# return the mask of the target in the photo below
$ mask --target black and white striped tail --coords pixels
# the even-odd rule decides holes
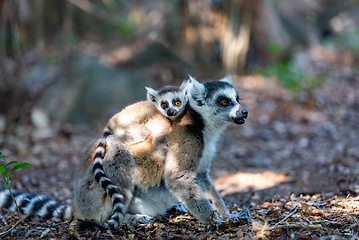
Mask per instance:
[[[111,198],[113,205],[113,213],[107,222],[102,225],[107,228],[116,228],[119,226],[119,222],[124,219],[124,214],[123,210],[124,206],[122,202],[124,198],[123,195],[118,192],[117,186],[112,183],[111,179],[107,177],[103,169],[103,160],[105,156],[106,152],[106,139],[109,134],[105,133],[98,145],[95,151],[93,170],[94,176],[95,174],[95,179]]]
[[[65,221],[69,221],[73,219],[73,215],[72,211],[71,206],[58,202],[46,196],[20,192],[12,190],[12,192],[18,206],[19,206],[21,213],[46,219],[60,219]],[[8,190],[4,189],[0,189],[0,207],[6,208],[12,211],[17,211],[16,206]]]

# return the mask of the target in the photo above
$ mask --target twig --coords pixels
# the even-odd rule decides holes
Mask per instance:
[[[349,193],[344,200],[343,200],[341,205],[345,205],[343,204],[346,203],[349,198],[350,194],[351,193]]]
[[[297,212],[297,205],[294,210],[284,218],[280,221],[274,225],[274,226],[269,229],[271,231],[275,229],[280,224],[286,220],[291,216]]]
[[[326,229],[320,224],[315,225],[311,224],[313,225],[308,225],[301,223],[291,223],[287,224],[279,225],[277,227],[295,228],[302,228],[314,230],[315,229]],[[270,228],[269,230],[275,230],[271,228]]]
[[[22,214],[20,209],[17,203],[15,198],[14,197],[10,188],[10,187],[9,185],[9,189],[8,189],[12,198],[13,202],[14,202],[17,209],[20,215]]]
[[[64,226],[61,217],[60,219],[60,215],[58,211],[56,210],[58,209],[50,209],[56,212],[59,220],[60,220],[60,221],[63,231],[67,231],[66,230]]]
[[[2,233],[0,233],[0,238],[6,235],[11,232],[14,228],[22,222],[23,222],[23,219],[20,219],[19,221],[14,224],[11,228],[6,231]]]

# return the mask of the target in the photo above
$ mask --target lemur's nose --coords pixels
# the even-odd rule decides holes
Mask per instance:
[[[173,109],[169,109],[167,112],[167,115],[170,116],[174,116],[176,113],[177,112]]]
[[[242,110],[241,111],[243,118],[245,118],[245,120],[248,116],[248,110],[244,109]]]

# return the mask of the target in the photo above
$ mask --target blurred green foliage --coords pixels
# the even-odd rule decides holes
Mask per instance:
[[[129,37],[134,35],[137,29],[135,22],[130,19],[125,19],[125,21],[123,21],[117,26],[117,30],[121,35],[121,36],[125,37]]]
[[[48,55],[47,62],[51,65],[55,65],[59,64],[61,59],[60,60],[60,56],[55,53],[52,53],[49,57]]]
[[[292,59],[273,59],[269,61],[266,67],[256,72],[263,76],[277,79],[279,83],[283,85],[286,89],[293,92],[305,89],[310,91],[320,86],[324,80],[324,76],[320,75],[316,76],[311,76],[304,72],[298,69],[294,69],[292,62]],[[268,46],[268,51],[274,55],[279,55],[284,51],[280,46],[276,44],[270,43]]]
[[[285,88],[289,90],[294,91],[301,89],[301,82],[303,81],[304,77],[304,73],[300,71],[293,71],[289,66],[289,60],[281,60],[275,61],[277,60],[273,60],[271,61],[270,61],[266,68],[262,69],[258,73],[267,77],[273,77],[277,79]]]
[[[358,59],[359,59],[359,29],[356,29],[356,30],[350,33],[346,32],[342,32],[337,34],[336,38],[334,39],[333,44],[335,46],[343,49],[348,50]]]

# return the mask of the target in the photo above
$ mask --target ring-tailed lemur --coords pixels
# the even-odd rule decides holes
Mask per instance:
[[[159,186],[155,185],[146,189],[141,186],[141,178],[150,173],[152,166],[144,169],[143,175],[135,175],[137,162],[147,158],[148,164],[155,150],[151,138],[160,132],[159,128],[170,121],[161,114],[151,114],[151,104],[147,102],[142,102],[126,107],[129,113],[140,110],[147,111],[150,117],[144,125],[152,132],[143,142],[133,144],[139,148],[126,147],[116,135],[108,137],[103,167],[105,171],[121,193],[121,201],[117,203],[122,209],[125,216],[122,221],[131,222],[142,216],[142,220],[160,214],[177,201],[181,202],[197,219],[203,222],[208,222],[211,215],[216,208],[221,216],[228,216],[223,201],[208,176],[209,166],[215,152],[215,146],[219,136],[230,122],[242,125],[249,114],[239,103],[238,95],[232,85],[226,79],[202,84],[190,77],[188,89],[189,101],[183,114],[173,122],[166,137],[168,150],[162,178]],[[93,159],[98,143],[97,141],[89,150],[80,163],[75,174],[75,208],[73,212],[76,218],[89,219],[100,221],[112,214],[113,208],[111,199],[103,188],[95,182],[92,171]],[[213,209],[208,199],[212,200]]]
[[[118,222],[123,219],[122,204],[119,203],[123,197],[117,190],[117,188],[103,170],[103,160],[106,154],[106,140],[110,135],[114,135],[118,136],[120,141],[130,146],[133,153],[136,149],[143,149],[144,141],[150,137],[153,140],[151,145],[155,146],[157,151],[153,150],[151,156],[140,159],[138,158],[135,175],[142,174],[141,169],[148,168],[154,171],[146,171],[152,174],[141,178],[141,186],[145,188],[159,183],[161,179],[163,171],[163,160],[165,156],[166,147],[162,146],[165,144],[165,136],[169,128],[170,122],[163,123],[158,130],[151,133],[149,129],[143,124],[160,113],[165,117],[173,121],[181,115],[188,101],[185,90],[185,84],[182,84],[181,87],[167,86],[158,91],[146,86],[147,94],[147,99],[154,104],[158,111],[154,110],[153,107],[143,110],[135,111],[126,109],[115,115],[110,119],[104,130],[104,134],[95,151],[93,171],[95,175],[95,179],[107,193],[112,200],[114,208],[111,218],[108,222],[109,227],[114,227],[118,226]]]
[[[230,121],[240,125],[244,123],[248,113],[240,104],[238,94],[230,83],[228,78],[218,81],[201,84],[191,77],[188,83],[189,103],[181,116],[171,123],[169,130],[166,136],[166,141],[168,148],[163,170],[157,167],[141,168],[139,162],[143,162],[143,156],[147,159],[155,148],[149,139],[141,143],[143,145],[135,151],[129,146],[134,158],[135,163],[133,183],[130,188],[122,187],[121,180],[113,181],[118,187],[119,192],[129,189],[135,189],[127,194],[123,192],[127,200],[123,202],[122,212],[125,212],[124,221],[132,220],[139,221],[145,221],[161,213],[178,201],[184,204],[187,209],[198,219],[206,223],[215,208],[221,216],[228,216],[224,203],[208,176],[209,166],[215,152],[216,141]],[[154,168],[161,177],[160,185],[154,185],[150,187],[144,186],[142,178],[153,175]],[[152,117],[150,123],[145,123],[146,127],[152,132],[156,131],[161,124]],[[104,162],[105,172],[115,177],[116,172],[122,172],[121,168],[112,168]],[[79,172],[76,176],[82,176],[85,182],[91,180],[91,175]],[[142,102],[128,107],[128,111],[134,107],[146,109],[146,105]],[[81,192],[82,185],[78,184],[78,191],[84,199],[90,200],[85,192]],[[87,160],[81,163],[85,170],[91,162]],[[148,152],[144,155],[140,155],[144,148]],[[91,159],[90,153],[86,159]],[[140,169],[141,174],[135,174]],[[210,203],[208,197],[212,202],[214,209]],[[120,119],[120,112],[117,119]],[[99,189],[95,191],[103,191]]]

